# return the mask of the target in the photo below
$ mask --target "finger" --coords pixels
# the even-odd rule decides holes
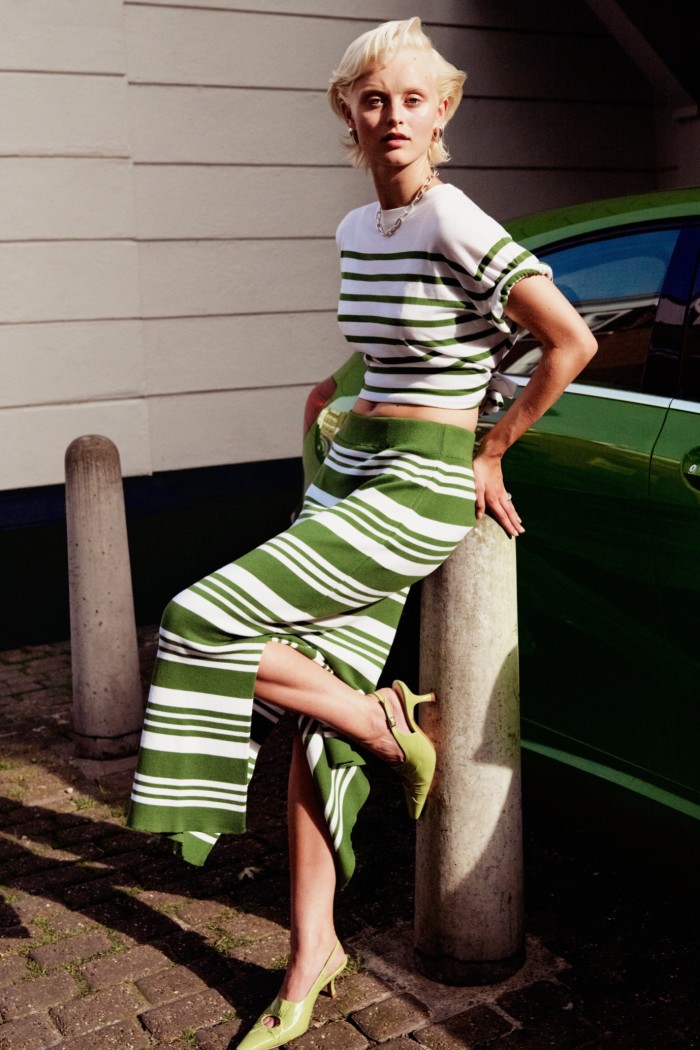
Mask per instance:
[[[512,497],[510,493],[506,493],[499,501],[500,504],[503,510],[511,520],[519,522],[521,519],[512,500]]]
[[[486,507],[485,497],[483,489],[477,486],[476,493],[476,503],[475,508],[477,520],[481,519],[485,513]]]
[[[521,524],[522,520],[515,507],[513,501],[512,494],[504,490],[500,500],[501,507],[509,519],[515,526],[519,526]]]
[[[503,508],[503,513],[515,535],[520,535],[525,531],[522,524],[522,520],[511,500],[508,500]]]
[[[489,509],[490,513],[509,536],[516,537],[520,535],[525,531],[522,525],[520,517],[513,505],[511,500],[507,500],[507,494],[504,494],[501,498],[494,501],[490,504]]]
[[[509,537],[514,538],[518,533],[507,515],[500,506],[491,506],[488,510],[489,516],[493,518]]]

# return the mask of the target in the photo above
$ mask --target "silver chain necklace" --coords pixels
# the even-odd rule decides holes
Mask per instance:
[[[389,237],[394,234],[414,208],[416,204],[420,202],[430,183],[437,174],[437,169],[431,169],[429,176],[416,193],[410,202],[401,214],[388,229],[384,229],[382,222],[382,211],[381,207],[377,210],[375,223],[377,231],[384,237]]]

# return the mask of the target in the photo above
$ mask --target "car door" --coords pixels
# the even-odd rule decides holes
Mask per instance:
[[[663,687],[660,693],[659,731],[668,735],[673,745],[668,771],[669,779],[683,785],[685,795],[695,792],[700,803],[700,764],[698,760],[698,742],[700,738],[700,300],[700,228],[685,234],[686,277],[691,283],[690,303],[684,311],[685,327],[677,381],[677,395],[672,401],[654,450],[651,464],[650,487],[655,574],[659,596],[658,613],[664,632],[665,643],[662,656]]]
[[[518,541],[523,718],[525,738],[649,780],[667,769],[673,745],[656,732],[659,675],[653,655],[660,637],[656,604],[652,524],[649,511],[649,475],[651,459],[672,402],[669,393],[644,389],[648,350],[658,336],[656,314],[680,231],[678,225],[660,224],[592,235],[537,252],[552,265],[557,283],[582,314],[599,340],[599,353],[567,392],[505,457],[504,472],[527,531]],[[514,360],[504,368],[524,383],[539,353],[535,344],[527,339],[516,345]]]

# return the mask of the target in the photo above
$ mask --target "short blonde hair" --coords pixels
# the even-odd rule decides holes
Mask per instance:
[[[372,69],[381,68],[394,58],[399,50],[409,49],[427,52],[431,57],[434,68],[439,99],[448,99],[447,111],[443,120],[443,126],[452,118],[461,100],[466,73],[453,66],[435,49],[429,37],[425,34],[419,16],[403,21],[388,21],[363,34],[350,44],[330,79],[328,97],[332,110],[344,120],[343,105],[349,107],[352,88],[359,78]],[[442,136],[431,143],[428,153],[429,163],[433,165],[449,160],[449,154]],[[350,150],[353,162],[358,166],[367,167],[367,159],[360,145],[352,141],[345,144]]]

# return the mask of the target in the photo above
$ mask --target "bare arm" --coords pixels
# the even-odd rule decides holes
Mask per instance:
[[[482,439],[474,463],[477,500],[477,520],[488,510],[510,536],[516,536],[524,531],[521,520],[508,496],[504,484],[501,463],[504,454],[536,420],[546,412],[594,355],[597,347],[594,337],[577,312],[546,276],[535,275],[521,280],[511,289],[506,310],[507,316],[528,330],[543,345],[542,358],[527,385],[498,422]]]

